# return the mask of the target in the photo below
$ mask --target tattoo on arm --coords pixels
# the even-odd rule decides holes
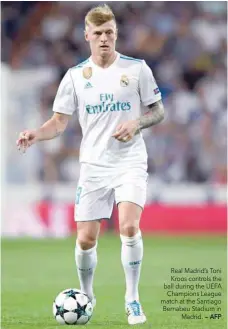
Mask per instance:
[[[139,118],[138,121],[139,123],[137,132],[138,132],[142,129],[144,129],[157,124],[161,122],[164,118],[164,108],[163,104],[161,100],[158,101],[148,106],[149,110],[149,111]]]

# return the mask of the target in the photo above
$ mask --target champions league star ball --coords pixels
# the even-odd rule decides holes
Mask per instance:
[[[92,315],[93,311],[93,307],[91,302],[86,294],[77,289],[67,289],[59,293],[55,300],[53,304],[53,314],[55,318],[59,324],[74,325],[83,325],[87,323],[90,319]]]

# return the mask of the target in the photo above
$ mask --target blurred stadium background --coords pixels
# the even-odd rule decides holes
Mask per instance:
[[[109,2],[116,15],[119,27],[118,51],[133,57],[145,59],[153,71],[162,93],[167,115],[165,122],[144,132],[148,153],[149,180],[147,205],[142,220],[142,229],[157,232],[225,232],[225,212],[227,173],[226,133],[227,83],[227,5],[226,1],[168,2]],[[2,76],[2,177],[4,184],[2,234],[8,236],[68,236],[75,228],[73,217],[73,208],[79,169],[78,156],[81,137],[81,133],[76,114],[73,116],[69,126],[63,137],[34,146],[24,155],[19,154],[16,148],[15,141],[21,130],[38,127],[52,115],[52,104],[60,81],[68,68],[77,64],[89,56],[89,50],[83,36],[85,13],[98,2],[70,2],[9,1],[1,2],[2,22],[1,36],[2,40],[1,68]],[[116,227],[116,216],[114,210],[113,221],[103,224],[103,229],[111,229]]]
[[[148,318],[148,328],[161,329],[226,328],[226,246],[227,126],[227,1],[136,2],[109,2],[115,13],[119,27],[118,51],[129,56],[145,59],[153,71],[162,94],[167,116],[163,123],[143,132],[149,156],[148,162],[149,174],[147,203],[142,217],[141,228],[144,234],[144,259],[140,289],[143,306]],[[85,13],[98,2],[2,1],[1,6],[1,131],[1,150],[2,210],[1,230],[2,240],[2,329],[52,329],[54,325],[51,312],[52,302],[57,293],[68,287],[79,287],[74,263],[75,225],[73,218],[74,201],[79,171],[78,157],[81,135],[76,115],[72,119],[64,135],[60,138],[33,146],[25,155],[17,152],[16,141],[19,132],[25,129],[38,127],[52,115],[52,105],[60,80],[69,67],[76,65],[90,56],[83,35]],[[178,312],[161,312],[160,302],[166,297],[162,285],[170,281],[170,267],[213,267],[222,269],[222,319],[213,321],[205,319],[196,324],[190,320],[183,323]],[[95,290],[98,303],[90,328],[128,328],[123,310],[124,281],[120,261],[120,243],[117,235],[111,234],[119,229],[115,207],[112,220],[104,223],[98,249],[99,265],[96,271]]]

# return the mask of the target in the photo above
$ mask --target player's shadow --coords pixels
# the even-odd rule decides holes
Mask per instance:
[[[89,323],[86,325],[96,328],[102,327],[103,328],[107,328],[114,326],[121,326],[121,328],[123,328],[125,327],[129,329],[129,325],[125,322],[127,321],[121,321],[115,320],[113,321],[104,322],[94,321]],[[153,328],[152,324],[148,323],[146,323],[142,324],[134,325],[134,328],[138,328],[151,329]]]

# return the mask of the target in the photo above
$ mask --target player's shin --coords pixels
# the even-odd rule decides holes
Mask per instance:
[[[86,250],[81,249],[80,245],[76,241],[75,254],[75,258],[78,275],[78,276],[80,283],[80,287],[81,291],[85,292],[89,297],[91,300],[94,296],[93,291],[93,282],[94,274],[97,263],[97,242],[96,244],[93,248]]]
[[[122,242],[121,259],[125,275],[126,284],[126,288],[125,301],[127,302],[131,302],[135,300],[139,300],[138,288],[140,276],[142,259],[143,259],[143,243],[142,238],[140,230],[136,235],[132,237],[128,237],[121,235],[120,236]]]

